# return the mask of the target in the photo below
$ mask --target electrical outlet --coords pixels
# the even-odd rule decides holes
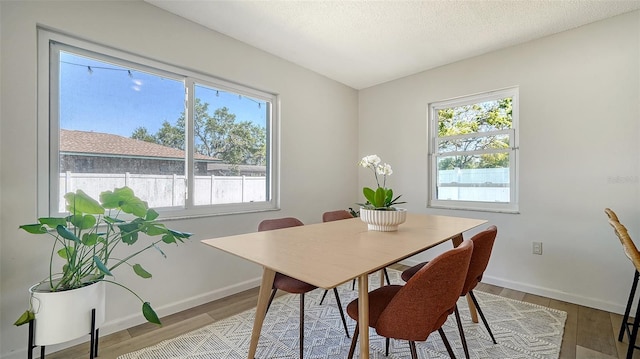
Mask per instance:
[[[532,247],[532,253],[538,255],[542,255],[542,242],[533,242]]]

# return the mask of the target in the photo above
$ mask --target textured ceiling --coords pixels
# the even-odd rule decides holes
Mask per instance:
[[[144,0],[156,6],[357,89],[361,89],[443,65],[573,28],[592,22],[635,10],[640,9],[640,0],[615,1],[601,0],[530,0],[526,1],[510,0],[486,1],[481,0],[383,1],[352,0],[344,1],[291,0],[287,1],[228,1]]]

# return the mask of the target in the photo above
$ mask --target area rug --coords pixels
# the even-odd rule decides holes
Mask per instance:
[[[474,291],[498,344],[493,344],[482,322],[475,324],[471,320],[466,299],[462,297],[458,303],[471,358],[525,358],[558,359],[566,317],[565,312],[478,291]],[[252,309],[150,347],[120,356],[118,359],[196,359],[215,358],[246,359],[250,340],[255,311]],[[332,292],[330,291],[324,304],[318,305],[324,290],[318,289],[305,295],[305,328],[304,359],[342,359],[347,357],[350,341],[345,334]],[[256,359],[298,358],[299,323],[299,296],[287,294],[274,300],[265,320],[258,346]],[[389,358],[393,359],[410,358],[409,346],[406,341],[392,340],[389,357],[384,356],[384,339],[370,329],[370,358],[375,359]],[[433,358],[449,358],[440,336],[434,332],[426,342],[417,342],[418,357],[422,359]],[[452,314],[443,328],[458,358],[463,358],[464,354],[454,318]],[[338,287],[343,307],[357,297],[357,291],[351,290],[351,282]],[[402,283],[396,270],[388,270],[392,283]],[[352,334],[355,322],[347,316],[349,330]],[[370,282],[378,283],[377,274]],[[360,353],[357,348],[355,358]]]

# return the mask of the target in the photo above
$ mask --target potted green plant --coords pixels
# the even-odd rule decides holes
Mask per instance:
[[[364,203],[358,203],[361,207],[359,215],[363,222],[368,223],[368,230],[387,231],[393,231],[397,230],[399,224],[403,223],[406,219],[406,209],[394,207],[407,202],[399,202],[400,195],[395,197],[392,189],[386,187],[386,178],[393,173],[391,165],[382,162],[379,156],[375,155],[369,155],[364,157],[359,161],[358,166],[370,169],[374,174],[377,186],[375,190],[369,187],[363,187],[363,195],[367,201]],[[382,176],[382,184],[381,184],[379,176]]]
[[[149,302],[145,301],[132,290],[117,281],[113,275],[113,271],[120,267],[129,267],[141,278],[151,278],[151,274],[139,264],[130,262],[138,255],[150,249],[155,249],[165,258],[164,252],[160,248],[160,244],[176,244],[184,242],[191,234],[170,229],[157,220],[159,214],[134,194],[133,190],[127,187],[101,192],[99,202],[80,190],[65,194],[67,216],[39,218],[38,223],[19,226],[28,233],[48,236],[53,239],[53,243],[49,260],[49,276],[31,288],[31,297],[29,309],[13,324],[20,325],[27,323],[34,319],[39,320],[42,313],[43,320],[52,321],[46,313],[45,302],[49,297],[56,298],[58,302],[68,302],[61,296],[56,296],[57,292],[69,296],[76,291],[92,288],[104,301],[104,291],[98,284],[104,287],[104,283],[110,283],[122,287],[137,297],[142,302],[142,314],[151,323],[161,324],[160,320]],[[51,340],[47,340],[38,331],[47,325],[38,322],[36,326],[36,346],[74,339],[73,334]],[[67,321],[64,332],[68,332],[74,329]],[[86,298],[87,294],[81,294],[81,303],[87,302]],[[83,329],[79,330],[80,336],[88,333]],[[98,321],[103,320],[104,314],[100,312]],[[52,319],[59,315],[55,308]],[[76,313],[72,317],[85,315],[85,313]],[[121,254],[127,250],[131,250],[129,254]]]

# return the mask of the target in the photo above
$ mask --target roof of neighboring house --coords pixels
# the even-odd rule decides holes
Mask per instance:
[[[96,155],[111,155],[129,157],[179,158],[184,160],[185,156],[185,151],[153,143],[112,134],[104,133],[60,129],[60,152]],[[220,161],[219,159],[212,157],[196,154],[195,158],[200,160],[213,161]]]

